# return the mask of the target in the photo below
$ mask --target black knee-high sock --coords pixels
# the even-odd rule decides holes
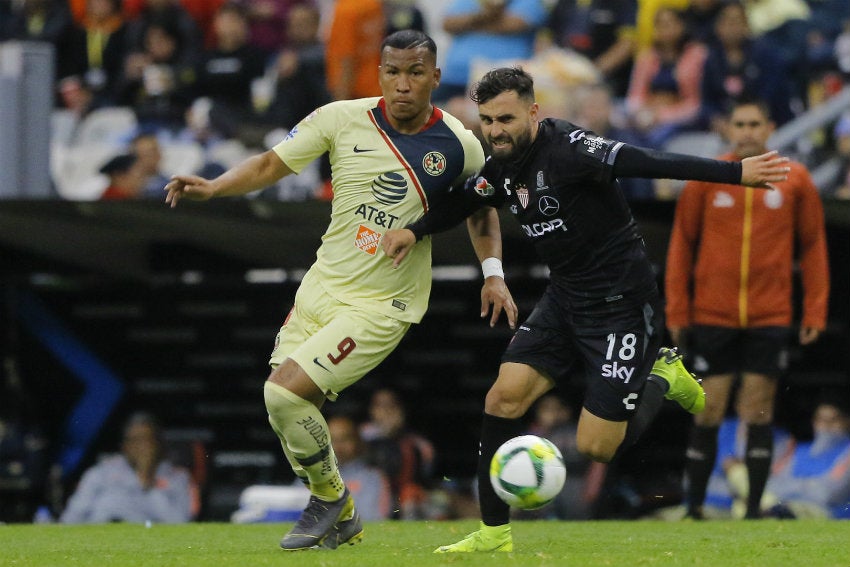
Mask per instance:
[[[617,451],[615,457],[634,445],[642,434],[649,426],[661,408],[664,401],[664,396],[668,387],[666,381],[660,380],[650,375],[644,387],[638,409],[628,423],[625,437]]]
[[[478,468],[478,486],[480,507],[484,524],[490,526],[503,525],[509,523],[509,506],[498,497],[492,487],[490,480],[490,462],[497,449],[506,441],[521,434],[523,429],[521,421],[517,419],[510,419],[498,417],[484,413],[482,427]]]
[[[747,519],[760,517],[760,503],[769,474],[773,452],[773,443],[772,428],[771,424],[759,425],[749,424],[747,432],[747,448],[745,458],[745,462],[748,472],[749,490],[746,515]]]
[[[687,499],[688,503],[688,514],[696,516],[700,516],[706,493],[708,481],[716,461],[719,426],[694,426],[691,433],[686,454],[686,466],[685,470],[688,481]]]

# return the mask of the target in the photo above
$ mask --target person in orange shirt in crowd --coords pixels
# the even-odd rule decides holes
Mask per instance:
[[[328,88],[334,100],[342,100],[365,97],[377,96],[381,94],[378,84],[378,69],[380,65],[380,46],[383,41],[386,24],[381,0],[337,0],[334,7],[332,23],[326,45],[326,68]]]
[[[759,505],[769,473],[772,454],[772,423],[778,376],[785,369],[792,322],[792,278],[795,244],[798,248],[803,290],[802,320],[798,339],[801,346],[813,343],[826,326],[829,280],[823,208],[820,196],[805,166],[791,161],[788,178],[767,192],[749,187],[689,181],[678,200],[665,271],[667,325],[674,343],[682,345],[687,331],[693,370],[704,376],[703,386],[706,393],[705,411],[696,416],[687,451],[688,516],[701,519],[706,486],[716,458],[718,429],[724,416],[736,374],[742,376],[735,406],[739,417],[748,426],[746,457],[750,489],[747,502],[746,518],[759,518]],[[734,150],[719,159],[738,160],[766,152],[766,142],[775,128],[765,102],[755,99],[741,99],[733,106],[727,131]]]
[[[109,184],[101,196],[100,200],[115,200],[136,199],[142,197],[146,179],[142,169],[142,165],[134,154],[122,154],[112,158],[100,168],[99,172],[109,177]]]

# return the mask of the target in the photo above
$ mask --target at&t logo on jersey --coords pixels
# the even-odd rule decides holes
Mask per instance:
[[[384,205],[392,205],[402,201],[408,190],[407,181],[401,174],[394,172],[385,172],[373,180],[371,187],[375,200]]]
[[[446,169],[447,164],[445,156],[439,152],[435,151],[430,151],[424,157],[422,163],[423,168],[425,172],[432,176],[440,176]]]

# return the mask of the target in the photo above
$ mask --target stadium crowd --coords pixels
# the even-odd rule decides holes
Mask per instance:
[[[333,100],[375,95],[379,43],[387,32],[405,28],[422,29],[437,39],[443,75],[434,100],[475,127],[475,110],[466,97],[467,88],[489,67],[507,62],[520,64],[534,76],[543,116],[560,116],[582,124],[584,89],[610,91],[609,122],[621,138],[642,146],[679,150],[676,140],[689,139],[694,153],[720,154],[724,135],[723,116],[731,100],[745,94],[766,100],[778,127],[838,93],[850,77],[850,4],[839,0],[460,0],[434,3],[406,0],[13,0],[0,3],[0,40],[46,41],[56,48],[55,83],[56,103],[53,120],[51,165],[58,195],[72,200],[100,199],[109,183],[101,168],[118,155],[134,153],[134,137],[147,134],[167,149],[163,163],[142,173],[148,188],[188,166],[205,175],[223,171],[256,150],[269,148],[314,108]],[[848,199],[847,115],[832,126],[815,130],[800,146],[804,162],[839,155],[842,167],[820,190],[822,195]],[[271,199],[298,200],[329,197],[328,165],[321,160],[296,178],[283,180],[263,195]],[[662,182],[625,186],[629,199],[674,198],[677,190]],[[124,197],[157,195],[156,191],[127,191]]]

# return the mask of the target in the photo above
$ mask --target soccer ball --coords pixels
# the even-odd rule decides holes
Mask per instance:
[[[566,470],[562,455],[556,446],[546,439],[533,435],[525,435],[513,438],[501,445],[492,458],[490,466],[490,481],[497,495],[505,502],[511,506],[522,509],[531,510],[539,508],[551,502],[562,489],[566,478]]]

